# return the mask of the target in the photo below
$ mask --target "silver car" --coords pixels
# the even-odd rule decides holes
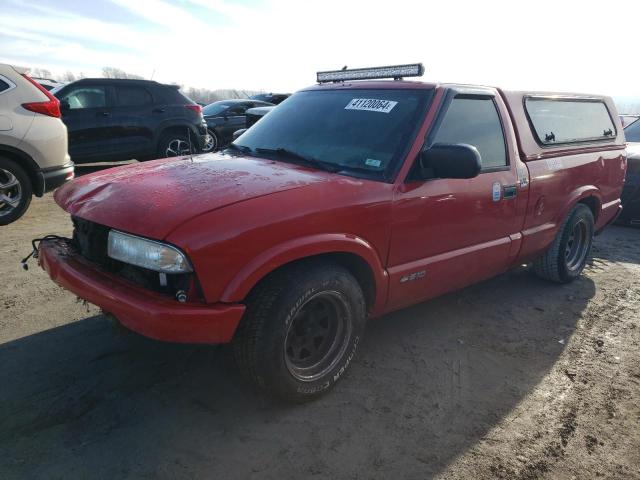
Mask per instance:
[[[60,103],[49,92],[27,75],[27,70],[0,63],[0,225],[6,225],[20,218],[26,211],[31,201],[32,195],[41,196],[73,178],[74,168],[67,151],[67,130],[60,118]]]

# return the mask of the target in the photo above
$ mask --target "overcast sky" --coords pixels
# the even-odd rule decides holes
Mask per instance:
[[[616,95],[640,95],[640,64],[637,39],[640,25],[640,0],[581,0],[441,1],[259,0],[0,0],[0,61],[25,66],[45,68],[56,74],[69,70],[96,77],[104,66],[117,67],[156,80],[212,89],[227,88],[293,91],[314,83],[316,70],[422,62],[427,70],[423,80],[488,84],[509,88],[589,92]]]

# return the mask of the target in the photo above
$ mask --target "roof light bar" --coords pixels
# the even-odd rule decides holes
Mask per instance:
[[[424,75],[424,66],[420,63],[415,64],[411,64],[379,67],[344,70],[328,71],[317,72],[317,83],[337,82],[353,80],[380,79],[391,78],[396,79],[400,79],[404,77],[416,77]]]

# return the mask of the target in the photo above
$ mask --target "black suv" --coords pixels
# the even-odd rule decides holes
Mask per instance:
[[[201,106],[180,93],[177,86],[161,84],[155,81],[120,79],[83,79],[55,89],[51,92],[61,101],[62,119],[68,128],[69,142],[69,154],[75,163],[102,161],[115,161],[133,159],[142,160],[189,154],[200,151],[208,140]]]

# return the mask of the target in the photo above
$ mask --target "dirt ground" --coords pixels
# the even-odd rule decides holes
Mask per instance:
[[[359,356],[350,372],[331,393],[314,403],[292,407],[264,398],[239,380],[227,348],[160,343],[118,330],[94,307],[77,302],[74,296],[56,287],[33,262],[29,272],[20,270],[19,259],[28,253],[30,239],[47,233],[70,234],[70,221],[49,196],[34,201],[26,217],[0,231],[0,478],[91,479],[146,478],[154,479],[339,478],[537,479],[640,478],[640,229],[613,227],[596,239],[592,262],[582,279],[564,287],[541,282],[524,268],[444,297],[371,322]]]

